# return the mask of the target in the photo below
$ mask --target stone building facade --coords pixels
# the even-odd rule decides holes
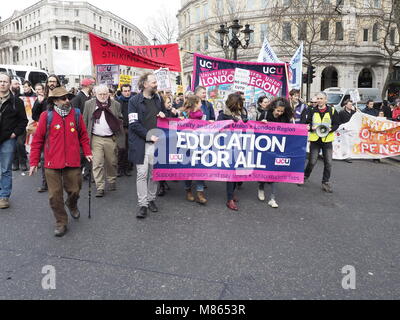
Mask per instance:
[[[49,0],[43,0],[21,11],[15,11],[11,17],[0,22],[0,64],[9,64],[33,66],[45,70],[50,73],[54,73],[53,58],[53,50],[90,50],[88,33],[92,32],[111,41],[126,45],[149,45],[147,37],[134,25],[122,19],[110,12],[102,10],[84,1],[80,2]],[[121,74],[136,75],[137,71],[133,68],[121,67]],[[75,85],[79,82],[79,78],[73,77],[69,79],[71,84]]]
[[[386,79],[388,68],[388,61],[387,54],[381,43],[384,31],[378,26],[377,21],[388,12],[389,0],[326,0],[329,4],[336,5],[340,12],[340,24],[342,35],[336,43],[335,48],[329,56],[316,63],[316,75],[311,86],[311,94],[316,93],[329,87],[342,87],[346,88],[363,87],[383,88]],[[239,60],[250,61],[256,61],[265,36],[267,35],[271,44],[281,61],[290,61],[291,56],[286,56],[279,44],[269,31],[274,20],[273,10],[268,10],[277,3],[287,4],[291,0],[182,0],[182,4],[177,16],[179,23],[179,40],[181,47],[187,51],[183,56],[184,70],[186,85],[191,81],[192,65],[192,55],[188,52],[200,52],[211,56],[224,57],[224,53],[219,45],[219,41],[215,32],[221,23],[232,23],[233,18],[240,18],[240,25],[248,24],[255,31],[253,35],[248,49],[239,51]],[[393,28],[390,35],[392,42],[397,44],[398,40],[397,30]],[[330,25],[329,37],[335,37],[335,25]],[[290,30],[292,38],[298,36],[298,32],[293,25]],[[400,79],[393,79],[394,84]],[[303,73],[307,72],[305,67]]]

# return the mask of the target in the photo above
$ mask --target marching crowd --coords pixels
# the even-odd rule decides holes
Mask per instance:
[[[29,157],[31,176],[41,167],[42,183],[37,192],[48,192],[50,205],[56,220],[55,236],[61,237],[67,232],[68,218],[65,206],[74,220],[79,218],[78,201],[83,179],[94,179],[96,187],[96,197],[103,197],[117,189],[117,177],[131,176],[132,168],[136,166],[138,207],[137,219],[147,218],[148,211],[157,212],[156,197],[165,195],[168,185],[165,181],[157,182],[152,180],[155,148],[158,137],[153,134],[158,118],[197,119],[211,121],[231,120],[245,122],[249,120],[287,123],[308,124],[310,148],[305,175],[305,184],[309,178],[316,164],[321,151],[324,162],[322,190],[329,193],[333,191],[330,182],[332,166],[332,143],[340,124],[348,122],[357,110],[352,101],[348,100],[340,112],[327,104],[327,95],[322,92],[312,98],[310,104],[302,103],[299,90],[291,90],[289,99],[260,97],[252,113],[244,105],[243,93],[230,93],[223,109],[216,113],[212,104],[208,101],[206,88],[200,86],[184,95],[173,96],[171,92],[158,92],[156,77],[151,73],[144,73],[138,83],[139,93],[133,93],[130,84],[122,85],[118,94],[104,85],[95,86],[95,81],[89,78],[83,79],[79,93],[66,91],[56,75],[50,75],[45,84],[36,84],[33,90],[28,80],[22,84],[25,97],[37,96],[31,113],[34,123],[29,125],[23,101],[19,98],[20,92],[19,83],[5,74],[0,74],[0,154],[1,158],[0,209],[8,209],[12,188],[12,170],[27,170],[27,154],[25,148],[26,132],[34,134]],[[378,106],[371,100],[362,112],[400,122],[400,100],[396,100],[396,105],[390,105],[386,102]],[[184,181],[184,187],[187,201],[206,205],[205,181]],[[271,189],[267,205],[278,209],[276,197],[277,183],[258,182],[258,200],[265,201],[265,184],[269,185]],[[226,182],[227,208],[238,211],[236,190],[240,183]],[[318,127],[329,124],[326,134],[320,135]],[[64,189],[68,199],[64,202]]]

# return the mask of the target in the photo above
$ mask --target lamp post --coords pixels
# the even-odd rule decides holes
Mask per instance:
[[[158,40],[154,34],[154,38],[151,40],[153,41],[153,45],[156,45],[158,41]]]
[[[234,20],[232,25],[228,27],[228,26],[224,24],[220,25],[220,28],[216,32],[218,35],[219,33],[221,48],[225,50],[231,47],[233,50],[234,56],[234,60],[237,61],[237,52],[238,48],[247,49],[249,46],[251,35],[255,30],[250,29],[250,25],[246,23],[244,30],[240,30],[244,27],[239,24],[239,20]],[[242,32],[244,35],[244,45],[239,37]]]

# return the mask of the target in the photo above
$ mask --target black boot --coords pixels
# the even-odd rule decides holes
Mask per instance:
[[[43,183],[41,187],[38,188],[38,192],[41,193],[46,192],[48,189],[47,183]]]
[[[159,189],[157,195],[158,196],[162,197],[163,196],[166,194],[165,185],[163,181],[160,181],[159,184]]]

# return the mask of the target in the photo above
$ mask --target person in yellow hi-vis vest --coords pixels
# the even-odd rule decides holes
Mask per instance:
[[[322,183],[322,190],[329,193],[333,193],[330,181],[332,165],[333,145],[332,143],[335,138],[335,131],[339,128],[340,120],[338,113],[335,108],[327,105],[327,95],[322,92],[317,95],[317,106],[311,107],[308,113],[306,122],[309,126],[309,134],[310,148],[308,164],[305,170],[305,181],[306,183],[311,174],[313,169],[317,162],[320,151],[322,151],[324,162],[324,167]]]

